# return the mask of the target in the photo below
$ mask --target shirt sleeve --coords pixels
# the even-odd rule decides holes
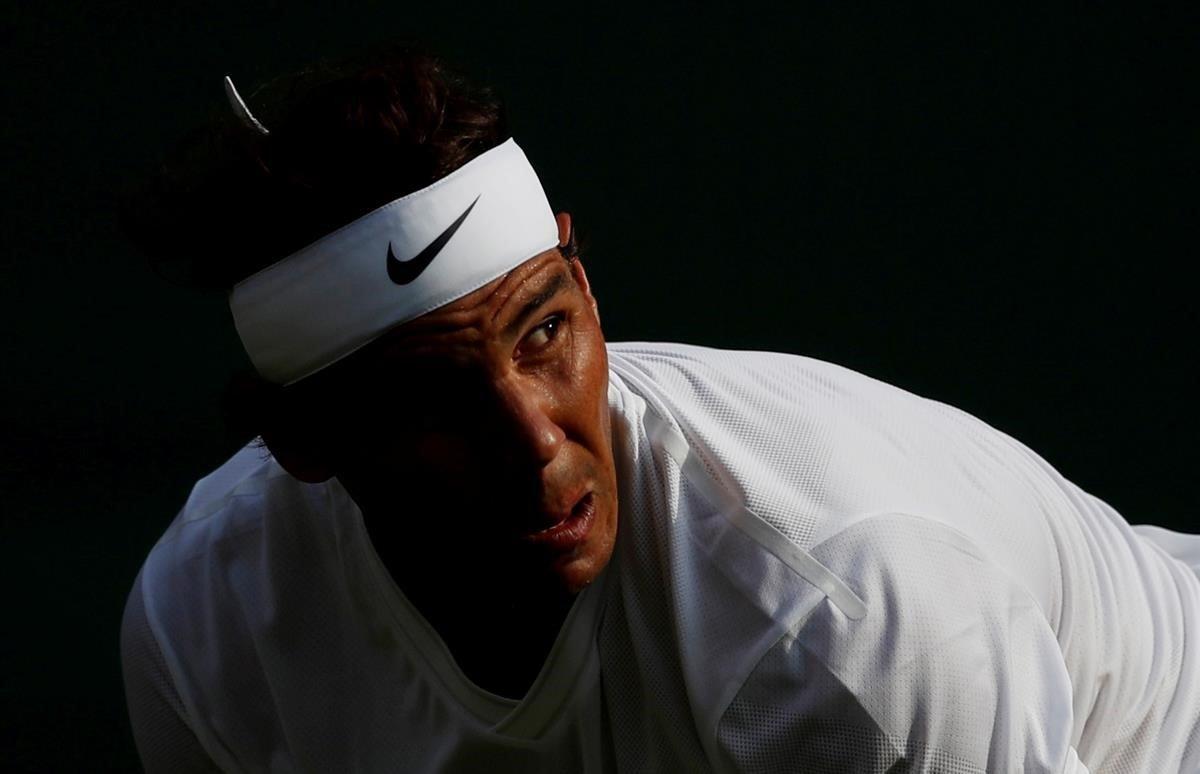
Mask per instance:
[[[162,772],[197,774],[219,771],[199,742],[188,724],[186,712],[172,681],[157,642],[147,620],[141,587],[142,577],[140,571],[127,601],[121,625],[120,645],[127,704],[134,737],[145,771],[151,774]]]
[[[1088,774],[1076,752],[1071,683],[1054,631],[1032,596],[954,529],[925,519],[892,513],[863,520],[812,549],[815,558],[845,580],[867,605],[867,615],[854,621],[825,601],[772,647],[758,663],[724,713],[718,729],[718,742],[736,771],[892,772]]]

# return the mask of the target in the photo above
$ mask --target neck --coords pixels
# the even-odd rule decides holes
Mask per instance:
[[[364,522],[377,553],[399,588],[442,638],[458,666],[477,686],[502,696],[516,699],[525,695],[540,671],[575,598],[549,575],[537,573],[531,556],[495,556],[496,551],[454,552],[452,568],[448,567],[445,554],[427,549],[431,542],[394,535],[383,525],[396,522],[373,518],[364,510]]]

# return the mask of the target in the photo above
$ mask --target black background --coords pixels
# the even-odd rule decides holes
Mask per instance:
[[[832,361],[965,409],[1031,446],[1076,483],[1113,504],[1129,520],[1200,532],[1194,491],[1197,431],[1194,262],[1199,134],[1196,18],[1134,4],[1061,12],[865,9],[825,3],[787,12],[683,6],[583,14],[571,9],[341,2],[316,11],[288,4],[108,5],[25,4],[5,10],[3,60],[5,91],[0,367],[5,625],[2,646],[4,768],[75,771],[135,768],[119,673],[118,626],[124,599],[141,560],[197,479],[244,441],[224,431],[215,401],[231,371],[245,362],[222,297],[179,289],[154,276],[114,229],[110,191],[126,177],[140,173],[224,98],[220,78],[229,72],[247,96],[260,82],[322,56],[350,53],[371,42],[412,36],[428,42],[507,98],[516,136],[542,176],[553,206],[574,212],[609,339],[664,340],[801,353]]]

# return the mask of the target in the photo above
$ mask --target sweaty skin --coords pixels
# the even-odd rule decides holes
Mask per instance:
[[[486,286],[387,333],[337,367],[341,401],[327,413],[333,441],[316,450],[265,439],[283,466],[302,480],[317,481],[336,476],[362,510],[373,545],[397,584],[440,634],[464,672],[483,687],[508,696],[522,696],[540,668],[575,594],[594,580],[611,558],[617,527],[617,494],[607,393],[607,357],[596,304],[582,266],[555,249],[537,255]],[[558,214],[560,245],[570,232],[570,215]],[[558,539],[535,536],[561,521]]]

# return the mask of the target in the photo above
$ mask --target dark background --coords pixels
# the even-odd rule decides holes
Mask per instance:
[[[231,73],[245,95],[276,74],[383,39],[414,37],[427,41],[507,97],[517,137],[543,177],[552,205],[574,212],[610,339],[666,340],[801,353],[836,362],[965,409],[1031,446],[1076,483],[1115,505],[1129,520],[1200,532],[1195,496],[1196,295],[1193,286],[1199,134],[1196,18],[1130,4],[1072,12],[857,10],[827,3],[785,14],[682,6],[599,15],[549,8],[515,11],[468,4],[339,3],[317,12],[289,4],[196,6],[23,4],[4,13],[3,229],[0,358],[0,492],[3,496],[5,632],[2,637],[3,768],[43,771],[126,770],[136,766],[119,676],[118,625],[124,599],[141,560],[198,479],[243,442],[222,427],[216,399],[230,373],[245,362],[222,296],[181,290],[154,276],[113,227],[111,190],[147,167],[223,99],[221,77]]]

